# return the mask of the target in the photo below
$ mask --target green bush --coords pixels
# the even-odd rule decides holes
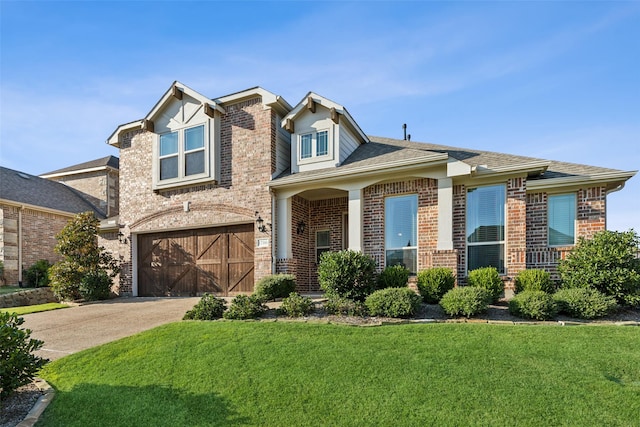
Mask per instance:
[[[0,402],[12,394],[16,389],[31,382],[37,371],[48,361],[31,353],[41,348],[44,342],[30,338],[31,330],[19,328],[24,323],[24,319],[18,316],[14,313],[0,312]]]
[[[270,275],[263,278],[256,284],[254,294],[259,296],[266,301],[270,300],[274,300],[277,298],[285,298],[291,293],[295,291],[296,284],[294,276],[289,274],[273,274],[275,275]]]
[[[558,311],[552,295],[540,290],[527,290],[515,295],[509,302],[509,312],[514,315],[525,319],[546,320],[554,318]]]
[[[520,272],[515,278],[515,293],[532,290],[539,290],[548,293],[553,293],[555,290],[555,285],[551,279],[550,275],[547,271],[539,269],[528,269]]]
[[[35,288],[40,287],[45,287],[49,285],[49,276],[48,271],[51,265],[46,259],[39,260],[27,269],[23,271],[23,277],[26,286]]]
[[[311,298],[302,296],[295,292],[291,292],[289,296],[283,299],[281,306],[278,311],[279,313],[284,314],[290,317],[299,317],[306,316],[310,314],[314,311],[314,304]]]
[[[441,267],[436,267],[420,271],[417,276],[417,286],[420,293],[426,303],[431,304],[437,304],[445,293],[454,288],[455,282],[455,277],[453,273],[449,268]]]
[[[228,310],[224,312],[223,317],[226,319],[233,319],[237,320],[248,319],[253,319],[259,317],[266,312],[267,308],[264,304],[261,297],[254,295],[249,296],[243,295],[237,295],[232,301]]]
[[[77,300],[81,298],[80,287],[84,273],[82,271],[81,267],[74,262],[65,260],[54,264],[49,270],[50,286],[55,296],[61,300]]]
[[[606,231],[597,232],[591,239],[581,238],[576,246],[558,266],[564,288],[591,288],[614,297],[621,304],[633,304],[634,300],[640,299],[640,260],[636,256],[640,242],[638,235],[632,230],[626,232]]]
[[[498,301],[504,289],[504,285],[496,268],[494,267],[483,267],[469,272],[467,279],[469,286],[482,288],[488,291],[490,297],[490,301],[494,303]]]
[[[224,310],[226,309],[226,301],[220,298],[216,298],[214,295],[208,294],[204,294],[198,303],[190,310],[185,313],[183,320],[215,320],[223,317]]]
[[[423,299],[412,290],[406,287],[391,287],[375,291],[367,297],[365,303],[370,315],[375,316],[391,317],[396,318],[404,318],[413,317],[420,308],[422,300]]]
[[[335,295],[359,301],[364,301],[366,297],[374,291],[376,286],[375,275],[376,264],[373,258],[358,251],[347,250],[338,252],[325,252],[321,255],[321,259],[318,268],[318,280],[321,288],[329,295]]]
[[[618,306],[614,297],[606,295],[594,289],[582,288],[568,288],[561,289],[552,296],[559,309],[559,312],[567,315],[573,317],[585,319],[592,319],[606,316],[616,310]]]
[[[358,316],[364,317],[368,314],[366,306],[363,301],[356,301],[336,295],[330,294],[324,304],[324,308],[327,313],[335,315]]]
[[[410,272],[407,268],[401,265],[387,266],[380,274],[378,278],[378,289],[393,288],[400,288],[408,286],[408,280]]]
[[[461,316],[470,317],[486,311],[490,300],[490,294],[486,289],[477,287],[467,286],[463,287],[457,287],[446,292],[442,297],[439,304],[448,316]]]
[[[93,270],[84,275],[80,283],[79,289],[81,297],[87,301],[104,300],[109,298],[111,294],[112,278],[103,270]]]

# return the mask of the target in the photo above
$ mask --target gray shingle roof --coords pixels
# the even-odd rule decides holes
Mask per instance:
[[[75,214],[87,211],[94,211],[99,219],[105,215],[89,202],[82,197],[77,191],[61,183],[42,178],[0,166],[0,198],[17,203],[22,203]]]
[[[66,173],[74,172],[89,169],[101,167],[110,167],[115,169],[119,169],[119,158],[111,155],[105,157],[75,165],[56,170],[49,172],[41,174],[43,176]]]

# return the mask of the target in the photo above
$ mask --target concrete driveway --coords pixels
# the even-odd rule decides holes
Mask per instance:
[[[188,298],[155,298],[133,297],[131,298],[121,298],[62,309],[24,315],[25,323],[21,326],[32,330],[31,337],[44,341],[43,348],[35,353],[39,356],[54,360],[79,351],[138,333],[163,324],[181,320],[186,311],[190,309],[199,301],[200,297]]]

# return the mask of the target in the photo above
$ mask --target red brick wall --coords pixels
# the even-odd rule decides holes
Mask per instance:
[[[508,288],[512,289],[514,286],[513,277],[526,268],[526,231],[527,227],[526,222],[526,178],[512,178],[507,181],[507,197],[506,240],[505,257],[507,278],[505,283]]]

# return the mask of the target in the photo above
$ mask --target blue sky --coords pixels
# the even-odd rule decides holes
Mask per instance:
[[[371,135],[402,138],[402,123],[407,123],[412,140],[501,152],[628,170],[640,170],[640,3],[634,2],[81,2],[17,2],[0,0],[0,164],[35,175],[118,152],[104,142],[118,125],[143,117],[175,79],[212,98],[259,85],[283,97],[294,106],[310,89],[345,106],[365,132]],[[622,191],[609,195],[608,228],[640,231],[640,176],[633,177]]]

